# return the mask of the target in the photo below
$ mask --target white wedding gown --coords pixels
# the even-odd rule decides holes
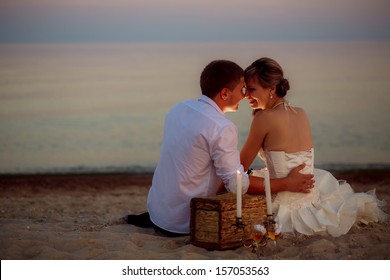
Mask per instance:
[[[343,181],[338,181],[330,172],[320,169],[314,169],[314,148],[309,151],[293,153],[287,153],[279,151],[262,151],[258,154],[265,162],[270,174],[270,178],[279,178],[286,177],[292,169],[302,163],[306,164],[306,168],[300,172],[305,173],[314,173],[315,186],[310,193],[282,192],[277,193],[273,200],[273,208],[278,224],[282,225],[282,232],[297,232],[307,235],[311,235],[315,233],[326,232],[333,236],[339,236],[345,234],[350,230],[352,226],[358,223],[365,223],[389,220],[389,216],[380,209],[385,203],[377,199],[375,193],[375,189],[366,193],[355,193],[347,182]],[[257,170],[254,175],[262,177],[262,170]]]

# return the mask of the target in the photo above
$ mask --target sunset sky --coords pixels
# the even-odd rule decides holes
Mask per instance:
[[[57,42],[154,42],[237,41],[286,40],[366,40],[375,39],[386,40],[390,39],[390,1],[386,0],[223,0],[68,0],[64,1],[54,0],[0,0],[0,43]]]

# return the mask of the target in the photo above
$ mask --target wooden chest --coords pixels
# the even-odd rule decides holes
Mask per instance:
[[[266,217],[266,204],[264,196],[243,194],[242,200],[242,223],[246,226],[243,228],[236,227],[236,196],[232,193],[224,193],[226,194],[203,198],[193,198],[191,201],[190,239],[191,244],[211,250],[220,250],[236,248],[242,246],[243,239],[251,238],[253,231],[253,225],[264,221]]]

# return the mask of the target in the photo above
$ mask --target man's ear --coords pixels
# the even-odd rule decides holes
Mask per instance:
[[[228,91],[230,91],[226,88],[223,88],[220,92],[219,94],[221,99],[223,100],[227,100],[228,96]]]

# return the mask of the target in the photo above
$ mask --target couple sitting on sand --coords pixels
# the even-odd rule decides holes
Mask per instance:
[[[154,227],[156,231],[172,237],[177,236],[188,235],[190,230],[190,202],[193,197],[205,197],[217,194],[221,185],[228,191],[235,193],[237,188],[236,175],[238,171],[242,173],[242,192],[252,194],[264,194],[264,181],[261,170],[247,172],[257,154],[263,159],[270,173],[272,192],[277,194],[273,202],[274,213],[279,224],[283,225],[283,232],[297,232],[308,235],[325,231],[333,236],[345,235],[353,225],[359,222],[375,222],[389,218],[380,208],[381,202],[376,199],[375,193],[354,193],[349,183],[337,181],[327,170],[314,169],[314,152],[309,121],[303,109],[291,106],[285,99],[289,86],[288,80],[284,78],[283,70],[275,60],[261,57],[244,70],[234,62],[223,60],[213,61],[205,67],[200,77],[201,97],[197,100],[183,101],[172,108],[165,117],[164,134],[160,158],[154,174],[147,201],[148,212],[140,215],[128,215],[127,223],[145,227]],[[254,112],[249,134],[241,152],[237,150],[238,140],[237,128],[223,113],[238,110],[239,103],[243,98],[247,99]]]

